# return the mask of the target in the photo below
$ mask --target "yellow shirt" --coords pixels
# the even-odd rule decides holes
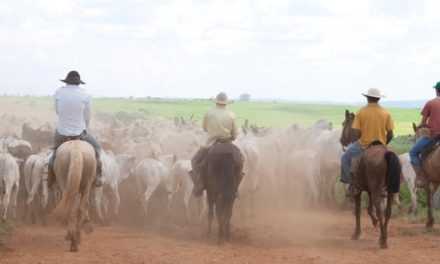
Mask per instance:
[[[207,132],[207,137],[205,145],[202,147],[207,148],[214,144],[217,139],[229,139],[234,140],[237,135],[237,130],[235,122],[235,114],[231,111],[227,109],[223,106],[216,106],[211,109],[206,113],[204,117],[202,126],[204,131]]]
[[[390,131],[394,129],[394,124],[390,112],[381,106],[377,103],[370,103],[365,106],[357,111],[354,121],[351,127],[355,129],[360,129],[361,135],[359,141],[362,146],[366,147],[372,142],[376,140],[380,141],[386,146],[386,131]]]

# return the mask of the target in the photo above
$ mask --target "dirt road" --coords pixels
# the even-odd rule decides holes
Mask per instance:
[[[232,242],[222,246],[217,246],[215,238],[205,239],[200,226],[187,229],[180,227],[169,227],[160,231],[145,228],[141,230],[117,225],[106,227],[95,227],[95,232],[90,235],[84,235],[80,251],[76,253],[67,252],[68,244],[63,239],[64,229],[60,227],[20,226],[7,242],[8,250],[0,251],[0,263],[206,263],[400,263],[435,263],[440,260],[440,236],[438,230],[426,233],[422,223],[411,223],[397,218],[391,221],[389,233],[389,249],[380,250],[377,243],[379,230],[371,226],[368,218],[364,215],[362,219],[363,232],[359,241],[350,241],[354,219],[350,212],[325,211],[323,212],[286,212],[268,213],[255,219],[247,220],[233,219]]]

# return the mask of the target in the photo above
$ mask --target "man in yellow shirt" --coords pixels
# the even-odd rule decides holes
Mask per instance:
[[[193,170],[192,169],[193,180],[198,178],[193,176],[198,174],[199,168],[199,164],[203,159],[209,147],[210,147],[215,143],[220,140],[232,142],[237,137],[237,130],[235,118],[235,114],[226,108],[226,105],[230,103],[225,92],[220,92],[215,99],[216,106],[209,110],[204,117],[202,127],[205,132],[207,132],[207,136],[205,144],[201,146],[194,156],[191,161]],[[204,186],[204,179],[200,178],[202,185],[198,184],[195,184],[195,188],[193,192],[195,196],[200,196],[203,192]],[[203,188],[197,189],[197,185],[203,187]],[[203,177],[203,174],[198,176]]]
[[[359,136],[359,140],[353,143],[344,153],[341,158],[341,182],[349,184],[347,196],[353,196],[359,194],[360,191],[353,180],[350,170],[352,158],[360,155],[366,147],[374,141],[378,140],[379,141],[386,145],[392,141],[394,125],[390,112],[386,109],[379,105],[379,99],[386,96],[382,95],[379,90],[375,88],[370,88],[368,92],[363,94],[367,99],[368,104],[357,111],[351,128],[354,129]]]

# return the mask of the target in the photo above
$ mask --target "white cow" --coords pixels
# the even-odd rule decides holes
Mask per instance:
[[[177,187],[175,190],[176,193],[180,187],[183,191],[183,201],[185,209],[186,220],[188,224],[190,219],[189,210],[189,205],[194,185],[190,175],[190,171],[192,170],[191,161],[185,159],[175,160],[172,166],[170,170],[169,182],[170,182],[169,186],[173,186]],[[206,210],[206,192],[204,192],[204,195],[199,198],[196,198],[199,204],[199,211],[198,216],[199,220],[201,220]]]
[[[112,216],[116,217],[118,214],[120,202],[120,198],[118,188],[121,181],[121,175],[119,167],[117,163],[113,154],[109,152],[102,152],[101,156],[102,166],[102,186],[94,189],[93,198],[94,205],[101,225],[107,224],[108,220],[109,212],[109,208],[112,207]]]
[[[155,191],[159,188],[167,192],[167,215],[170,216],[170,210],[171,200],[173,195],[177,190],[177,186],[172,187],[169,180],[169,175],[170,171],[168,167],[161,161],[156,159],[150,158],[144,158],[137,165],[134,173],[136,182],[138,196],[141,202],[144,214],[148,217],[148,204],[151,197]]]
[[[313,205],[318,205],[319,193],[320,167],[316,165],[320,164],[319,157],[318,153],[314,150],[310,149],[305,149],[303,150],[295,150],[290,153],[286,163],[287,167],[287,170],[289,174],[288,181],[286,188],[290,189],[290,193],[297,196],[294,198],[299,198],[300,204],[301,206],[301,199],[307,198],[311,196],[311,201]]]
[[[242,210],[244,214],[246,214],[245,209],[247,207],[244,201],[245,200],[249,201],[250,215],[252,218],[255,214],[255,196],[260,180],[258,172],[259,164],[259,151],[258,144],[253,137],[249,136],[238,140],[234,143],[240,150],[244,158],[243,170],[244,176],[240,184],[239,189],[239,196],[240,200],[239,204],[242,205]]]
[[[411,208],[409,212],[415,214],[417,213],[417,188],[415,183],[416,179],[416,174],[411,164],[409,156],[409,153],[406,153],[399,155],[402,167],[402,171],[403,177],[407,184],[408,188],[410,192],[412,204]]]
[[[16,160],[11,154],[7,153],[0,153],[0,202],[3,210],[2,215],[3,222],[7,217],[7,210],[11,201],[11,205],[12,215],[15,219],[16,215],[17,197],[19,186],[19,168]]]
[[[48,195],[47,174],[44,173],[45,167],[46,162],[47,164],[47,157],[45,153],[38,154],[29,156],[24,165],[24,180],[27,193],[27,197],[26,201],[31,215],[35,215],[38,210],[44,211],[47,205],[48,201]],[[42,218],[43,224],[45,224],[44,212]],[[35,197],[37,200],[37,204],[33,203]],[[41,209],[38,209],[39,205]]]

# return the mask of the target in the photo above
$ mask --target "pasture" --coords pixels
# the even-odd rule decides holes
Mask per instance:
[[[235,112],[237,116],[238,125],[242,126],[247,118],[250,123],[258,126],[271,127],[287,127],[293,124],[297,124],[304,127],[308,127],[320,119],[325,119],[331,121],[335,128],[339,129],[343,120],[345,108],[354,112],[363,105],[310,104],[305,103],[271,102],[244,102],[236,101],[227,107]],[[201,120],[204,114],[213,104],[210,100],[192,99],[168,99],[146,98],[141,99],[131,98],[93,98],[93,110],[97,113],[110,114],[120,118],[167,119],[171,119],[178,115],[188,119],[192,114],[195,120]],[[395,124],[395,135],[404,135],[413,134],[411,122],[420,122],[421,118],[419,114],[420,109],[397,108],[390,108]],[[0,96],[0,104],[4,103],[28,106],[47,109],[49,110],[53,109],[53,98],[49,96],[45,97],[23,96]]]

